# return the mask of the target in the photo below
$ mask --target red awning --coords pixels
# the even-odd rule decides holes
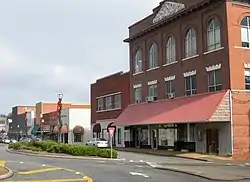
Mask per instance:
[[[218,92],[213,92],[185,97],[178,98],[166,100],[161,100],[150,103],[133,104],[128,106],[120,115],[115,121],[115,125],[127,126],[132,125],[158,124],[172,123],[195,122],[205,122],[209,120],[212,116],[219,105],[221,101],[228,92],[229,91],[222,91]]]

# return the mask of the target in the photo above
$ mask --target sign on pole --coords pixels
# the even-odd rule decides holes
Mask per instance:
[[[108,130],[109,135],[111,139],[110,146],[111,148],[111,160],[113,156],[112,155],[113,155],[112,152],[113,148],[112,150],[113,146],[112,147],[113,143],[113,138],[115,130],[115,128],[113,127],[109,127]]]

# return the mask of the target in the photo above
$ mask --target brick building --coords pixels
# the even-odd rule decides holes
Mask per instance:
[[[125,108],[129,105],[130,97],[129,91],[130,87],[130,79],[129,81],[130,76],[129,72],[123,73],[124,72],[120,72],[98,79],[95,83],[91,84],[91,121],[93,128],[93,133],[95,137],[100,137],[108,139],[108,135],[107,130],[108,126],[111,126],[115,120]],[[113,140],[114,144],[121,144],[122,142],[121,130],[120,129],[116,131],[116,135]]]
[[[250,158],[250,133],[249,114],[250,106],[249,102],[250,76],[250,3],[246,0],[199,0],[195,1],[185,0],[165,0],[160,3],[158,7],[154,8],[152,14],[130,26],[129,35],[125,42],[129,43],[130,55],[130,100],[132,104],[127,107],[117,119],[115,123],[125,133],[129,133],[130,146],[157,148],[173,148],[177,150],[186,149],[197,152],[225,155],[232,154],[234,158]]]

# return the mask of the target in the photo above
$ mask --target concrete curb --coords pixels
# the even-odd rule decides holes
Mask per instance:
[[[216,181],[236,181],[249,180],[250,178],[236,178],[232,179],[216,178],[210,177],[203,175],[201,174],[203,173],[197,173],[186,171],[176,169],[168,168],[157,166],[152,168],[156,169],[170,171],[174,172],[181,173],[194,176],[209,180]]]
[[[56,155],[50,154],[52,155],[44,154],[34,153],[21,151],[13,150],[12,150],[7,147],[6,150],[7,152],[16,154],[32,156],[44,157],[51,158],[57,158],[68,159],[72,159],[89,160],[97,160],[101,161],[99,160],[108,161],[123,161],[126,159],[117,159],[103,158],[87,157],[71,156],[66,156],[68,155],[62,156]]]
[[[178,156],[174,155],[162,154],[148,153],[136,151],[128,151],[117,148],[114,148],[118,151],[127,152],[133,153],[137,153],[150,155],[159,156],[171,157],[176,158],[180,158],[194,160],[206,162],[211,162],[213,161],[208,159],[194,158],[190,157]]]
[[[14,173],[12,170],[4,166],[2,167],[8,170],[8,173],[3,175],[0,175],[0,180],[2,180],[12,177]]]

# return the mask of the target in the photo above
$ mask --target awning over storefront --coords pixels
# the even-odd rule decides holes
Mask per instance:
[[[100,123],[96,123],[93,127],[93,132],[100,133],[101,131],[101,127]]]
[[[73,133],[78,134],[83,134],[84,132],[84,128],[82,126],[78,125],[73,128]]]
[[[205,122],[209,120],[212,116],[218,107],[225,96],[229,91],[219,91],[221,92],[208,93],[172,99],[165,100],[161,100],[149,103],[133,104],[128,106],[120,115],[115,121],[115,125],[120,126],[138,125],[155,124],[173,123],[200,122]]]
[[[64,133],[68,133],[68,126],[69,125],[65,124],[61,127],[61,133],[66,134]]]

